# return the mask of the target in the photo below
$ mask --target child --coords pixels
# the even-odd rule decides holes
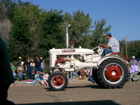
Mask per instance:
[[[37,71],[35,75],[35,80],[42,85],[45,85],[43,81],[41,79],[40,71]]]
[[[43,80],[41,80],[45,83],[44,84],[48,85],[47,80],[48,82],[49,75],[47,71],[44,71]]]

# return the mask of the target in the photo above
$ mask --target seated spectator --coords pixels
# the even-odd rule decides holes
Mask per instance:
[[[42,83],[43,81],[45,85],[48,85],[47,80],[48,82],[49,75],[47,71],[44,71],[44,73]]]
[[[132,56],[132,60],[130,62],[130,74],[136,72],[140,71],[138,69],[138,63],[136,59],[135,60],[135,56]]]
[[[23,76],[24,68],[21,64],[22,63],[18,63],[17,70],[18,75],[19,79],[19,80],[23,80]]]
[[[17,75],[16,71],[16,67],[14,66],[12,62],[10,62],[10,65],[13,73],[14,79],[16,79],[16,75]]]
[[[41,76],[40,71],[37,71],[35,75],[35,79],[39,84],[44,85],[46,84],[41,80]]]

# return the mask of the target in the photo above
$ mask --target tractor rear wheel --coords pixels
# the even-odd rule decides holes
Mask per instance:
[[[110,58],[105,60],[100,64],[100,65],[97,71],[97,80],[99,85],[105,88],[119,88],[123,86],[125,84],[128,79],[128,69],[126,65],[122,60],[115,58]]]
[[[50,88],[55,91],[59,91],[63,90],[67,87],[68,83],[68,81],[67,77],[63,72],[57,71],[52,73],[51,73],[48,79],[48,83]]]
[[[92,76],[95,82],[100,86],[101,86],[100,82],[98,81],[97,74],[97,70],[98,69],[94,68],[92,70]]]

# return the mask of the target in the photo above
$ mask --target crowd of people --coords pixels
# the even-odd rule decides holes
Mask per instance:
[[[38,56],[36,56],[35,59],[31,58],[32,57],[27,57],[27,58],[24,62],[23,60],[20,56],[19,59],[19,63],[18,61],[17,65],[14,65],[11,61],[10,63],[14,78],[19,80],[20,81],[27,79],[25,80],[27,81],[31,81],[35,80],[42,85],[46,85],[48,84],[47,82],[49,75],[49,73],[45,70],[44,70],[46,67],[46,65],[43,58]]]

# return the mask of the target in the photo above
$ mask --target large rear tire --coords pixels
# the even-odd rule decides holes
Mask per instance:
[[[50,88],[55,91],[59,91],[63,90],[67,87],[68,83],[68,81],[67,77],[63,72],[57,71],[52,73],[51,73],[48,79],[48,83]]]
[[[100,64],[98,69],[97,72],[97,80],[99,85],[105,88],[119,88],[123,86],[125,84],[128,79],[128,69],[126,65],[122,60],[115,58],[111,58],[107,59]]]
[[[97,77],[97,70],[98,69],[94,68],[92,70],[92,76],[95,82],[100,86],[101,86],[101,85]]]

